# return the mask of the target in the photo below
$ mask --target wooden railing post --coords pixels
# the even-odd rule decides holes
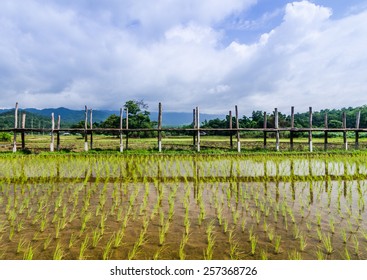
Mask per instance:
[[[86,105],[85,107],[85,114],[84,131],[84,151],[88,152],[88,139],[87,134],[88,124],[87,120],[88,122],[88,109]]]
[[[355,129],[356,127],[355,136],[355,149],[359,149],[359,131],[358,131],[360,127],[360,113],[362,112],[358,111],[357,113],[356,120],[356,124]]]
[[[312,134],[312,107],[309,107],[309,129],[310,129],[308,134],[309,150],[311,152],[313,152]]]
[[[14,112],[15,116],[14,125],[13,142],[13,152],[16,152],[17,150],[17,143],[16,141],[17,133],[16,131],[18,127],[18,102],[16,102],[15,107],[15,114]]]
[[[236,122],[237,138],[237,152],[239,152],[240,154],[241,150],[240,133],[239,128],[239,120],[238,107],[239,106],[235,105],[235,110]]]
[[[120,131],[119,132],[120,143],[119,148],[120,148],[120,152],[123,152],[123,135],[122,137],[123,133],[122,135],[123,119],[123,110],[124,109],[120,108],[120,120],[119,127]]]
[[[294,130],[293,132],[294,126],[294,106],[292,106],[291,109],[291,122],[290,139],[290,149],[291,151],[294,150]]]
[[[162,126],[162,106],[161,102],[159,102],[158,109],[158,151],[161,152],[162,150],[162,130],[161,132]]]
[[[274,127],[276,130],[276,151],[279,151],[280,149],[280,143],[279,126],[278,114],[278,110],[279,109],[275,108],[274,113]]]

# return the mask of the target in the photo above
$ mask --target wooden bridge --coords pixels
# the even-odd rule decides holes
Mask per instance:
[[[14,120],[14,128],[6,129],[1,129],[0,131],[14,133],[12,144],[13,152],[17,152],[17,135],[20,134],[21,138],[21,149],[25,150],[25,138],[26,134],[35,132],[46,133],[50,133],[50,151],[60,150],[61,145],[60,140],[60,134],[67,133],[81,133],[84,137],[84,152],[93,148],[93,133],[113,133],[119,135],[120,140],[119,145],[120,153],[129,147],[129,132],[157,132],[157,148],[160,153],[162,150],[162,132],[184,132],[192,134],[193,148],[200,153],[201,142],[199,137],[205,132],[227,132],[229,139],[229,148],[234,150],[234,142],[238,152],[241,152],[241,132],[258,132],[263,133],[263,148],[267,150],[268,146],[267,140],[269,132],[275,134],[275,150],[280,151],[280,132],[289,132],[289,140],[290,150],[294,150],[294,139],[298,133],[308,133],[308,149],[311,153],[313,149],[312,132],[319,132],[324,133],[324,149],[328,150],[328,133],[333,132],[341,133],[343,136],[343,149],[348,150],[347,132],[354,132],[355,135],[354,148],[359,149],[359,143],[360,133],[367,132],[367,128],[360,128],[360,111],[356,116],[355,128],[346,128],[346,113],[342,114],[342,128],[328,128],[328,121],[327,114],[325,114],[325,124],[323,128],[319,128],[312,127],[312,107],[309,107],[309,128],[296,128],[294,125],[294,107],[291,107],[291,127],[279,127],[277,107],[274,110],[274,124],[273,128],[267,128],[267,115],[264,111],[264,126],[261,128],[243,128],[239,127],[238,107],[235,105],[235,123],[233,124],[232,112],[229,111],[229,128],[201,128],[199,107],[193,108],[193,124],[192,128],[168,128],[162,127],[162,104],[159,102],[158,120],[158,124],[156,128],[129,128],[128,110],[120,108],[120,123],[119,128],[93,128],[93,118],[92,111],[85,106],[85,117],[84,128],[60,128],[61,118],[59,114],[56,123],[54,113],[51,114],[51,128],[25,128],[26,113],[22,114],[20,127],[18,127],[18,104],[16,102]],[[88,114],[89,116],[89,128],[88,125]],[[125,112],[125,120],[123,117]]]

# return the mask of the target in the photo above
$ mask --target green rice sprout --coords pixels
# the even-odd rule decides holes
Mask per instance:
[[[52,240],[52,238],[50,234],[49,234],[45,240],[43,245],[43,249],[46,250],[49,246]]]
[[[344,252],[344,259],[347,260],[351,260],[351,257],[347,248],[348,247],[345,247]]]
[[[23,251],[24,251],[25,247],[27,244],[26,239],[23,237],[21,237],[18,243],[17,248],[17,254],[18,254]],[[1,238],[0,240],[1,242]]]
[[[307,246],[307,238],[308,237],[304,236],[304,234],[300,234],[299,236],[300,246],[300,251],[303,252],[304,252]]]
[[[274,252],[275,254],[279,254],[281,251],[280,247],[281,243],[281,237],[280,235],[276,235],[274,241]]]
[[[288,252],[288,259],[291,260],[302,260],[302,256],[301,253],[296,250],[292,250],[294,251]]]
[[[23,260],[32,260],[34,256],[33,249],[31,243],[32,242],[29,242],[27,248],[24,253],[23,258]]]
[[[334,250],[333,248],[331,239],[330,234],[326,235],[327,234],[323,234],[322,241],[322,243],[324,247],[326,254],[330,255],[331,254],[332,254]]]
[[[80,247],[78,259],[80,260],[84,260],[86,258],[85,253],[89,246],[89,236],[88,233],[85,237],[85,238],[81,244],[81,247]]]
[[[318,249],[316,252],[317,261],[318,260],[325,260],[325,256],[321,249]]]
[[[61,242],[58,242],[55,249],[53,256],[53,260],[62,260],[64,256],[64,251],[63,251],[61,246],[60,243]]]
[[[112,235],[104,248],[102,257],[104,261],[105,260],[109,260],[111,258],[112,252],[112,243],[114,243],[114,236]]]
[[[359,243],[358,239],[356,235],[353,236],[354,249],[355,255],[359,256],[360,252],[359,254]]]
[[[252,237],[250,241],[251,245],[251,255],[254,256],[255,254],[256,249],[258,241],[258,237],[256,235],[252,236]]]
[[[266,249],[260,249],[260,256],[261,260],[268,260],[268,253]]]

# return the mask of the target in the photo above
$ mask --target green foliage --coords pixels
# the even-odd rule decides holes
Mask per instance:
[[[0,142],[7,142],[11,141],[12,135],[9,133],[4,132],[0,132]]]

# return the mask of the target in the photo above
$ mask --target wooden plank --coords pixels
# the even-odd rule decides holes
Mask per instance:
[[[15,116],[14,124],[13,139],[13,152],[16,152],[17,150],[17,146],[16,146],[17,144],[16,139],[17,135],[16,130],[18,127],[18,102],[16,102],[15,107],[15,114],[14,112]]]
[[[312,134],[312,107],[309,107],[309,129],[310,129],[308,134],[309,150],[311,152],[313,152]]]
[[[274,110],[274,127],[276,130],[276,151],[279,151],[280,149],[280,136],[278,128],[279,128],[279,121],[278,110],[276,107]]]
[[[239,127],[239,120],[238,107],[239,106],[235,105],[235,110],[236,124],[236,128],[237,134],[236,132],[237,138],[237,152],[239,152],[240,154],[241,150],[240,134]]]
[[[120,117],[119,132],[120,143],[119,148],[120,148],[120,152],[123,152],[123,136],[122,132],[123,122],[123,110],[124,109],[120,108]]]
[[[159,102],[158,109],[158,151],[161,152],[162,150],[162,130],[161,132],[162,126],[162,106],[161,102]]]

